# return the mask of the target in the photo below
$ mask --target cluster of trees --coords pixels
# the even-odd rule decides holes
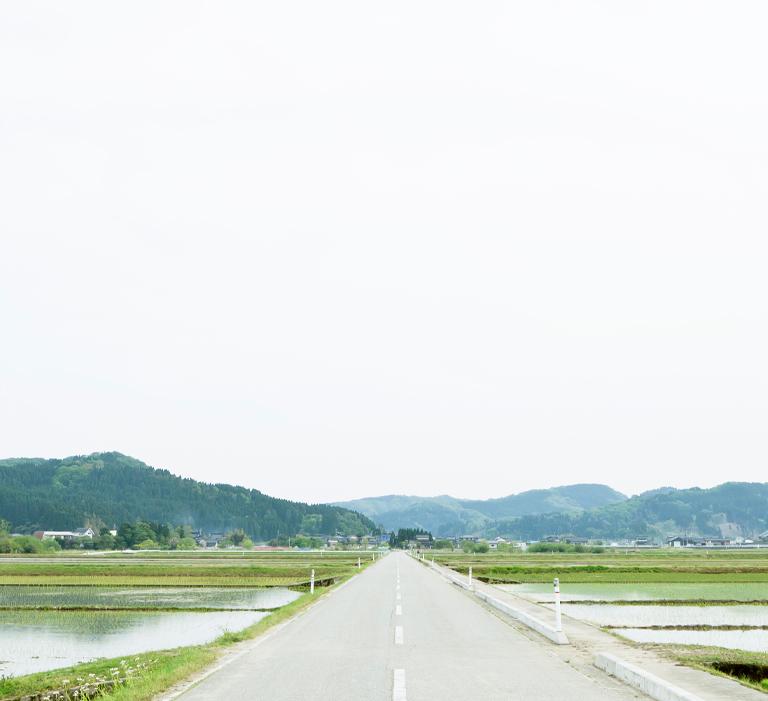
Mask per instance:
[[[126,522],[120,525],[115,536],[111,534],[110,529],[102,527],[93,539],[85,539],[60,541],[62,548],[87,548],[101,550],[137,549],[142,550],[165,549],[194,549],[196,545],[195,541],[188,526],[173,526],[169,524],[143,521],[137,521],[133,523]]]
[[[465,540],[461,544],[462,550],[466,553],[486,553],[490,550],[488,542],[482,541],[474,542]]]
[[[225,532],[240,529],[251,538],[265,541],[283,534],[304,533],[310,535],[341,533],[345,535],[372,532],[374,523],[360,514],[343,508],[325,505],[313,505],[270,497],[257,490],[223,484],[209,484],[175,476],[165,470],[154,469],[135,459],[112,452],[67,458],[62,460],[26,459],[0,460],[0,513],[11,520],[21,532],[31,533],[36,530],[61,530],[78,528],[86,521],[106,526],[113,523],[160,522],[187,523],[211,532]]]
[[[40,553],[57,551],[63,549],[114,550],[130,549],[143,550],[167,549],[172,550],[190,550],[196,548],[196,542],[192,535],[190,527],[185,525],[175,526],[169,524],[144,521],[128,522],[121,524],[114,536],[107,527],[102,527],[93,538],[85,537],[73,539],[60,539],[47,538],[42,540],[30,535],[10,536],[11,524],[6,520],[0,518],[0,553]],[[225,538],[220,541],[220,547],[236,546],[248,549],[254,545],[242,529],[234,529],[226,534]]]
[[[27,535],[15,536],[11,536],[11,526],[8,521],[0,518],[0,553],[4,554],[13,553],[41,553],[57,551],[61,548],[55,540],[42,541],[32,536]]]
[[[397,533],[393,532],[390,533],[390,547],[395,548],[401,548],[409,542],[415,539],[417,535],[425,535],[429,537],[429,541],[433,542],[433,537],[431,533],[421,528],[403,528],[398,529]]]
[[[228,547],[233,546],[248,549],[253,548],[253,542],[242,529],[234,529],[226,534],[224,538],[219,543],[219,547]]]
[[[294,547],[312,549],[319,549],[326,543],[322,538],[300,534],[295,536],[280,536],[269,541],[269,546]]]
[[[530,545],[526,551],[536,553],[550,552],[565,553],[600,553],[604,552],[604,548],[599,545],[572,544],[563,542],[538,542]]]

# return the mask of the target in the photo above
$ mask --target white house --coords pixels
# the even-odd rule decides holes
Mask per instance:
[[[80,528],[73,531],[57,531],[53,530],[47,531],[35,531],[34,536],[41,540],[46,539],[52,539],[73,540],[83,538],[94,538],[95,532],[90,528]]]

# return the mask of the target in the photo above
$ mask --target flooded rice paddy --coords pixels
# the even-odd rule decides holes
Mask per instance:
[[[0,609],[41,608],[71,609],[76,608],[99,609],[203,609],[236,610],[275,609],[294,601],[301,595],[297,592],[286,588],[245,588],[179,587],[124,587],[0,585]]]
[[[224,553],[115,553],[105,554],[66,553],[44,558],[17,556],[0,557],[0,679],[54,670],[100,659],[123,658],[149,652],[209,643],[225,633],[241,631],[268,617],[272,612],[299,600],[303,594],[290,588],[308,582],[314,570],[321,586],[357,572],[358,553],[250,552]]]
[[[733,583],[624,583],[570,583],[562,585],[563,614],[598,626],[610,628],[616,633],[636,642],[720,647],[757,652],[768,652],[768,584],[759,582]],[[552,584],[521,584],[496,586],[553,609],[554,594]]]
[[[138,587],[61,586],[19,586],[0,586],[0,676],[15,676],[65,667],[99,658],[116,657],[182,646],[208,643],[228,631],[239,631],[257,622],[274,610],[297,599],[301,594],[286,588]]]
[[[126,611],[17,611],[0,611],[0,676],[15,676],[54,669],[102,658],[118,657],[142,652],[210,642],[228,631],[237,631],[258,622],[269,613],[254,611],[178,612]]]
[[[722,601],[747,601],[768,600],[768,583],[758,582],[732,583],[716,583],[712,582],[692,583],[672,582],[668,583],[584,583],[562,584],[561,601],[582,601],[586,600],[603,601],[703,600]],[[552,584],[502,584],[497,587],[538,602],[554,600],[553,588]]]
[[[682,645],[711,646],[756,652],[768,652],[768,630],[700,630],[638,629],[626,628],[613,631],[622,636],[639,643],[658,643]]]
[[[695,627],[701,626],[718,627],[728,626],[735,627],[768,627],[768,606],[733,605],[729,606],[677,606],[673,605],[653,606],[613,605],[609,604],[589,605],[570,603],[564,603],[561,609],[565,615],[605,627],[630,627],[635,628],[680,626]],[[547,607],[554,608],[553,604]]]

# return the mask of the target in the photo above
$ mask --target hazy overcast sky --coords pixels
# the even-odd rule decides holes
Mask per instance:
[[[630,493],[662,485],[707,486],[729,480],[768,481],[768,47],[766,2],[648,1],[478,2],[76,2],[13,0],[0,6],[0,456],[63,456],[115,449],[187,477],[244,484],[277,496],[317,501],[396,492],[490,498],[535,487],[596,480]]]

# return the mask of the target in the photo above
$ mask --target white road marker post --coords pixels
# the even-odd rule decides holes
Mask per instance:
[[[310,594],[314,594],[315,586],[315,570],[313,569],[311,570],[310,587]]]
[[[559,578],[555,578],[554,581],[555,613],[555,628],[557,632],[562,632],[561,606],[560,595],[560,587]]]
[[[358,568],[361,568],[361,559],[362,558],[358,557]]]
[[[471,588],[472,584],[472,566],[469,566],[468,575],[468,584]]]

